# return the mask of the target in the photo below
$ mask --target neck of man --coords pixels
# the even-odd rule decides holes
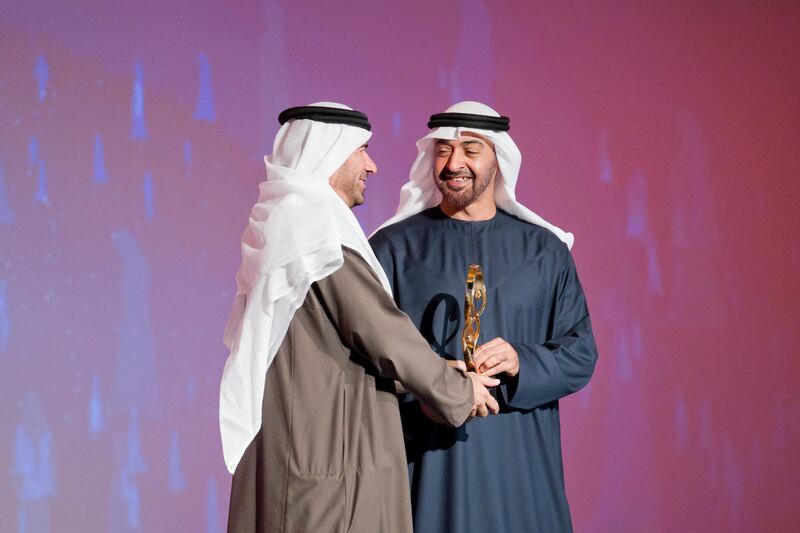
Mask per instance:
[[[493,182],[480,197],[470,204],[461,209],[457,209],[444,200],[439,205],[440,210],[447,216],[454,219],[465,221],[484,221],[492,219],[495,215],[497,210],[494,199]]]

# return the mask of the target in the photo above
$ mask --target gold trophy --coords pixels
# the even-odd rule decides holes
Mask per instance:
[[[479,264],[473,264],[468,267],[465,299],[464,314],[464,328],[462,334],[462,347],[464,360],[469,371],[477,371],[474,366],[473,359],[473,353],[477,343],[480,332],[480,317],[486,307],[487,297],[483,273]]]

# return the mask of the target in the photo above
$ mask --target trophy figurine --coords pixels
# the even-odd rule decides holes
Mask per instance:
[[[468,370],[476,371],[473,361],[473,353],[477,343],[480,332],[480,317],[486,307],[487,297],[482,268],[477,264],[473,264],[468,267],[464,312],[464,328],[462,334],[462,347],[464,360]]]

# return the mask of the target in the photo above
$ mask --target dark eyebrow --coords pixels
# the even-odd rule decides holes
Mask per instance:
[[[474,139],[476,140],[471,140],[457,141],[458,143],[462,145],[471,144],[477,144],[481,145],[483,144],[480,140]],[[437,146],[443,145],[450,146],[452,146],[448,143],[452,141],[450,141],[445,139],[439,139],[436,143]]]
[[[369,144],[367,143],[363,144],[360,148],[364,148],[364,149],[368,148]]]

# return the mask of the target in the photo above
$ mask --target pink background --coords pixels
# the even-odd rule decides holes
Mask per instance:
[[[800,197],[800,7],[796,2],[541,2],[472,0],[427,2],[193,1],[65,2],[3,2],[0,28],[0,396],[0,531],[224,531],[230,480],[222,461],[216,414],[219,377],[227,354],[220,337],[232,300],[240,237],[282,108],[322,100],[342,101],[368,113],[375,128],[369,150],[380,168],[357,215],[368,233],[392,213],[428,116],[461,99],[480,99],[508,116],[524,158],[517,195],[527,205],[577,236],[573,251],[589,302],[601,357],[589,387],[561,403],[566,479],[576,532],[797,531],[800,527],[800,360],[797,322],[800,257],[796,205]]]

